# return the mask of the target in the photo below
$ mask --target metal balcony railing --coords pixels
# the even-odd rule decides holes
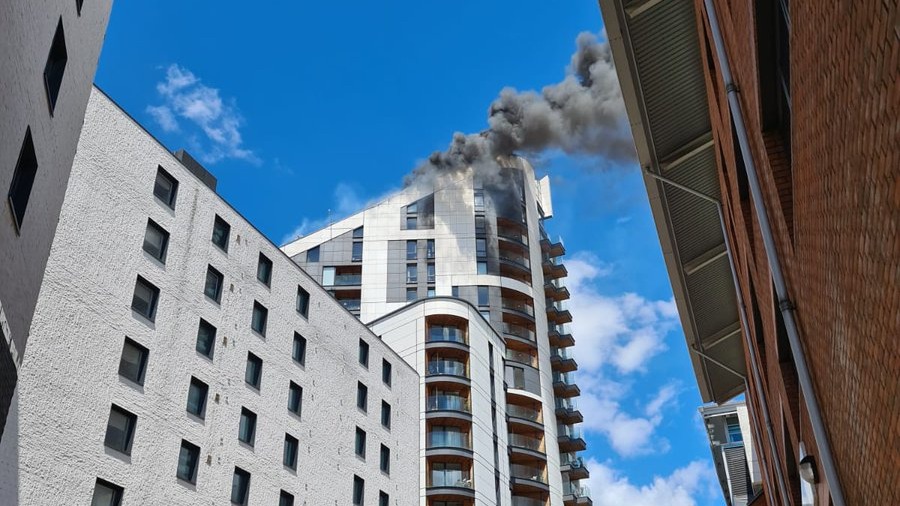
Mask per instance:
[[[431,360],[428,362],[427,373],[429,375],[448,375],[464,377],[468,377],[466,364],[463,362],[451,360]]]
[[[510,464],[510,473],[511,477],[516,478],[525,479],[547,484],[547,476],[546,469],[537,467],[520,464]]]
[[[542,418],[540,410],[529,407],[512,404],[507,404],[507,412],[510,416],[535,422],[541,423]]]
[[[438,411],[445,410],[452,411],[471,412],[470,402],[469,398],[456,395],[440,394],[435,394],[427,397],[426,407],[428,411]]]

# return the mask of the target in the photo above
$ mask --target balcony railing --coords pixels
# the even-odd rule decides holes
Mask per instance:
[[[502,308],[508,310],[512,310],[521,312],[533,317],[534,315],[534,308],[530,304],[523,302],[519,300],[504,298],[502,301]]]
[[[551,347],[551,357],[557,357],[564,360],[571,359],[573,358],[570,351],[567,348]]]
[[[512,404],[507,404],[507,412],[510,416],[531,421],[540,423],[542,419],[540,410],[529,407]]]
[[[530,269],[530,260],[523,256],[500,250],[499,257],[502,261],[510,262],[526,269]]]
[[[350,274],[338,274],[334,276],[334,286],[355,286],[361,284],[361,274],[355,273]]]
[[[433,470],[429,475],[427,487],[442,487],[473,488],[473,484],[471,474],[467,471],[437,471]]]
[[[590,497],[590,491],[587,486],[583,486],[575,482],[570,482],[565,484],[563,488],[563,495],[572,495],[577,498],[584,497]]]
[[[360,299],[338,299],[341,305],[349,311],[360,311],[361,303]]]
[[[572,453],[564,453],[560,455],[560,465],[565,466],[567,465],[574,468],[579,468],[584,467],[584,463],[583,458]]]
[[[468,377],[466,364],[463,362],[451,360],[431,360],[428,362],[427,373],[429,375],[448,375],[464,377]]]
[[[571,439],[582,439],[582,433],[581,428],[577,426],[567,425],[558,425],[558,437],[567,437]]]
[[[445,431],[431,431],[427,433],[427,448],[454,448],[472,450],[471,436],[469,433]]]
[[[520,464],[510,464],[510,475],[514,478],[525,479],[547,484],[547,479],[546,470],[542,468]]]
[[[538,367],[537,357],[528,353],[523,352],[511,349],[506,349],[505,355],[507,359],[513,361],[529,365],[533,367]]]
[[[426,406],[428,411],[444,411],[442,410],[452,411],[471,412],[470,402],[469,398],[456,395],[440,394],[428,396]]]
[[[459,328],[449,327],[434,326],[429,329],[428,340],[430,342],[453,342],[465,344],[465,340],[463,332]]]
[[[546,306],[548,311],[554,309],[561,312],[568,310],[568,306],[567,301],[556,301],[550,298],[545,299]]]
[[[512,506],[546,506],[546,501],[544,500],[527,497],[512,496]]]
[[[570,333],[568,324],[556,324],[550,323],[548,327],[549,332],[556,332],[561,335],[565,335]]]
[[[568,372],[564,373],[558,372],[553,372],[553,383],[562,383],[566,385],[576,385],[574,372]]]
[[[531,341],[536,341],[535,333],[529,329],[521,326],[504,322],[502,325],[501,330],[504,333],[525,339]]]
[[[509,239],[523,244],[528,246],[528,238],[527,234],[522,232],[521,230],[509,227],[498,227],[497,231],[497,235],[502,238]]]
[[[569,398],[556,398],[555,405],[557,409],[563,409],[572,411],[573,410],[577,410],[577,403],[573,399]]]
[[[540,452],[544,452],[543,440],[541,439],[525,435],[510,433],[508,441],[509,446],[518,447]]]

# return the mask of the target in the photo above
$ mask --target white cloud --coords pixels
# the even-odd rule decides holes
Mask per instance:
[[[339,182],[335,187],[333,194],[334,207],[329,209],[326,217],[311,219],[304,217],[300,224],[282,238],[281,244],[285,244],[323,228],[330,224],[341,220],[374,204],[383,200],[389,195],[396,192],[395,188],[372,198],[366,198],[359,193],[353,185],[345,182]]]
[[[261,162],[252,151],[244,147],[241,131],[243,120],[233,99],[227,101],[223,100],[218,89],[207,86],[188,69],[172,64],[166,70],[165,80],[158,83],[156,88],[163,101],[162,105],[149,105],[146,110],[166,132],[181,130],[182,120],[202,132],[207,142],[202,143],[195,139],[193,149],[198,150],[197,156],[204,162],[213,163],[226,158],[240,159],[257,165]]]
[[[602,463],[590,458],[586,463],[590,472],[589,485],[594,506],[656,506],[660,505],[675,506],[696,506],[698,497],[707,497],[716,492],[716,475],[709,461],[693,461],[683,467],[675,469],[669,476],[655,476],[651,483],[643,485],[632,484],[628,477],[622,475],[607,463]]]

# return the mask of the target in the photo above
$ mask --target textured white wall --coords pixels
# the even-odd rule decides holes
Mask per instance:
[[[0,446],[0,461],[16,463],[0,475],[0,504],[56,505],[89,503],[96,476],[125,487],[124,505],[227,504],[235,464],[252,473],[249,505],[275,504],[281,488],[295,494],[298,505],[344,505],[350,502],[353,473],[366,479],[366,504],[376,503],[379,489],[390,493],[392,506],[418,504],[419,375],[221,199],[186,170],[171,155],[98,90],[93,91],[57,235],[49,261],[19,385],[18,441],[6,437]],[[102,445],[111,402],[124,407],[138,416],[131,457],[116,455]],[[138,388],[116,374],[125,335],[151,349],[145,384]],[[138,273],[160,287],[161,296],[155,324],[134,316],[129,305]],[[182,437],[202,447],[196,487],[183,485],[174,477]],[[141,247],[148,216],[172,234],[165,266],[143,253]],[[162,164],[181,184],[174,213],[152,197],[156,165]],[[211,385],[205,422],[191,418],[184,409],[191,374]],[[219,328],[213,361],[207,360],[193,350],[200,316]],[[258,413],[256,444],[251,450],[236,440],[241,405]],[[225,285],[221,307],[206,299],[202,293],[207,263],[224,273]],[[264,360],[261,391],[257,392],[243,383],[248,349]],[[209,242],[215,213],[231,224],[230,250],[225,254]],[[282,445],[286,431],[301,440],[297,472],[282,467]],[[270,309],[266,338],[254,334],[249,327],[254,299]],[[288,382],[292,380],[304,387],[303,414],[299,420],[287,411]],[[254,278],[260,250],[275,262],[271,289]],[[296,330],[309,339],[305,368],[291,361],[292,336]],[[308,321],[294,310],[298,283],[312,294]],[[368,432],[367,461],[358,460],[353,450],[356,425]],[[356,409],[357,380],[369,387],[368,414]],[[391,475],[379,472],[379,444],[391,447]],[[393,406],[392,428],[388,432],[379,424],[382,398]],[[368,371],[357,363],[359,338],[371,344]],[[389,389],[381,381],[382,357],[393,364],[393,384]]]

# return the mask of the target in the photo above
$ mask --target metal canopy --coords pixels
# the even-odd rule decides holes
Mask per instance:
[[[716,148],[712,135],[694,3],[689,0],[599,0],[641,166],[650,171],[716,199],[720,198]],[[644,179],[696,377],[703,401],[725,402],[744,391],[744,380],[732,371],[745,375],[746,367],[735,292],[716,206],[694,195],[645,175]]]

